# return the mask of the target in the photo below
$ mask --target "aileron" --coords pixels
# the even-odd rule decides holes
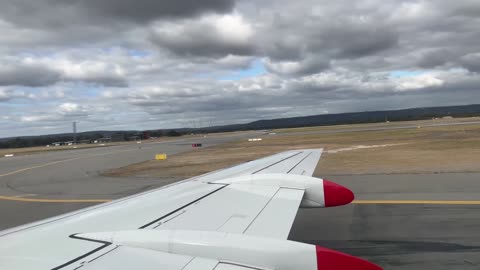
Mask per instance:
[[[249,235],[269,237],[281,239],[287,239],[289,233],[304,194],[304,190],[296,189],[280,188],[272,199],[247,229],[245,233]]]

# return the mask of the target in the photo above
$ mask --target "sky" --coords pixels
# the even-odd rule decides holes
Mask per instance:
[[[318,114],[480,103],[480,0],[382,0],[334,1],[312,0],[297,1],[283,0],[174,0],[100,0],[92,1],[46,0],[0,0],[0,137],[47,134],[69,132],[75,120],[79,131],[133,129],[138,130],[218,125],[249,122],[255,120]]]

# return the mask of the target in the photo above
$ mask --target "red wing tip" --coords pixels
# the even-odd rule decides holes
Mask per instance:
[[[383,270],[381,267],[366,260],[343,253],[333,250],[317,246],[316,245],[317,267],[318,270]]]
[[[324,179],[323,182],[325,207],[339,206],[342,205],[348,204],[353,201],[354,197],[354,195],[352,191],[345,187],[333,182]]]

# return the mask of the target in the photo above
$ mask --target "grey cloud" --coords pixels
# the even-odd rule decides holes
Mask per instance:
[[[443,8],[450,14],[457,16],[474,17],[478,18],[478,16],[480,13],[480,4],[478,1],[472,0],[463,0],[451,1],[445,0],[441,0],[439,1],[438,1]]]
[[[80,5],[85,9],[87,14],[96,14],[102,17],[124,19],[141,22],[145,22],[164,17],[192,17],[207,12],[214,12],[225,13],[231,11],[234,6],[234,0],[204,0],[200,1],[194,0],[183,0],[169,1],[147,0],[133,1],[127,0],[98,0],[94,1],[81,1]],[[66,3],[66,1],[60,0],[56,0],[60,3]]]
[[[272,62],[266,62],[266,68],[271,72],[283,75],[292,76],[300,76],[309,75],[321,72],[328,69],[330,66],[330,62],[325,58],[313,55],[314,56],[306,56],[306,58],[298,61]]]
[[[381,23],[372,19],[370,22],[358,22],[346,20],[341,20],[322,31],[317,35],[316,39],[312,40],[308,47],[310,51],[332,50],[337,58],[352,58],[361,57],[377,53],[394,47],[398,44],[399,36],[391,26],[383,26],[378,24]]]
[[[261,53],[267,56],[271,59],[275,61],[288,61],[297,60],[302,58],[305,50],[305,44],[303,43],[301,38],[289,35],[281,34],[281,37],[273,40],[267,40],[259,49]]]
[[[102,86],[113,87],[128,87],[128,83],[127,79],[119,76],[112,75],[112,76],[105,75],[101,75],[97,76],[94,75],[83,78],[65,78],[66,81],[73,81],[84,82]]]
[[[214,64],[222,69],[245,69],[249,67],[254,58],[249,56],[240,56],[228,55],[225,57],[217,60],[213,62],[213,65]],[[211,59],[207,59],[204,63],[205,65],[207,64],[211,64],[212,62]]]
[[[60,73],[43,66],[37,65],[21,65],[15,66],[11,65],[7,65],[0,68],[0,85],[8,86],[9,85],[14,85],[34,87],[42,86],[51,85],[59,81],[61,77]]]
[[[114,23],[120,21],[144,23],[157,19],[164,18],[173,18],[190,17],[209,12],[216,12],[223,13],[231,11],[235,4],[234,0],[206,0],[202,1],[188,0],[167,1],[145,0],[132,1],[126,0],[108,0],[86,1],[62,0],[39,0],[35,1],[25,0],[2,0],[0,3],[2,7],[1,13],[2,17],[15,24],[28,26],[34,28],[42,27],[49,28],[59,28],[83,24],[95,24],[101,22],[107,22]]]
[[[9,100],[11,99],[13,95],[12,91],[5,89],[1,89],[0,87],[0,102],[4,102]]]
[[[226,29],[222,33],[218,28],[220,24],[213,19],[210,21],[201,21],[189,20],[175,24],[166,25],[158,29],[153,28],[150,34],[150,40],[159,47],[167,50],[177,55],[187,56],[204,56],[220,58],[230,55],[237,55],[244,56],[253,54],[255,46],[248,33],[235,32],[235,30],[230,30]],[[231,36],[226,36],[228,34]]]
[[[397,34],[389,31],[374,30],[372,31],[367,31],[365,32],[361,31],[349,33],[343,33],[340,35],[333,35],[336,39],[333,46],[338,46],[340,47],[339,57],[361,57],[374,54],[392,48],[398,44],[398,38]],[[344,46],[339,46],[340,44],[344,44]]]
[[[226,88],[221,85],[212,85],[209,90],[217,94],[190,98],[170,97],[166,99],[160,95],[152,96],[139,102],[132,100],[128,101],[134,106],[157,117],[168,117],[165,115],[188,115],[195,119],[202,119],[202,117],[215,117],[232,122],[241,119],[250,119],[253,111],[256,119],[284,116],[321,113],[326,110],[330,112],[341,112],[343,108],[334,106],[338,103],[350,104],[363,110],[375,108],[388,109],[403,108],[402,100],[409,100],[414,104],[420,106],[432,106],[438,103],[452,103],[447,98],[453,89],[466,95],[461,98],[456,98],[456,102],[469,102],[468,96],[477,96],[473,82],[466,86],[462,86],[462,79],[440,86],[427,87],[422,90],[408,91],[394,91],[392,82],[387,77],[381,76],[372,80],[370,84],[358,85],[357,82],[363,79],[362,73],[350,76],[342,77],[334,77],[325,82],[320,79],[316,80],[304,80],[288,81],[284,89],[269,89],[266,84],[261,84],[263,90],[238,93],[234,88]],[[346,106],[343,110],[350,110]],[[200,93],[207,90],[199,90]]]
[[[445,64],[450,61],[454,60],[456,57],[455,52],[454,54],[451,50],[443,49],[436,49],[428,51],[422,54],[420,59],[418,60],[417,65],[422,68],[433,68],[441,66]]]
[[[256,29],[254,55],[267,58],[267,69],[278,74],[293,76],[303,76],[317,73],[330,69],[332,62],[339,63],[343,60],[353,60],[360,59],[358,65],[370,61],[368,67],[372,66],[373,61],[367,58],[397,53],[402,35],[397,25],[388,21],[388,13],[381,12],[389,9],[377,9],[364,2],[353,5],[349,1],[327,2],[310,1],[303,6],[280,2],[269,3],[277,8],[269,15],[268,6],[258,14],[258,18],[250,18],[251,21],[261,20],[266,17],[260,27]],[[310,11],[315,9],[322,10],[323,14],[315,14]],[[298,63],[296,67],[291,63]],[[304,8],[309,5],[309,9]]]
[[[66,74],[60,70],[50,68],[44,64],[20,64],[4,63],[4,66],[0,66],[0,86],[15,86],[38,87],[50,86],[62,82],[84,82],[113,87],[125,87],[129,85],[125,78],[114,74],[98,74],[94,73],[85,75],[80,77],[73,77]]]
[[[460,62],[462,65],[464,67],[473,72],[480,72],[480,53],[475,53],[477,54],[469,54],[464,56],[460,58]]]
[[[147,128],[184,126],[188,119],[207,119],[226,124],[251,120],[328,112],[337,112],[475,103],[480,102],[480,62],[478,46],[480,39],[478,10],[480,3],[476,0],[391,0],[327,1],[309,0],[293,2],[288,0],[241,1],[146,1],[134,2],[106,0],[97,1],[25,0],[0,1],[2,8],[0,12],[0,52],[16,59],[24,55],[43,56],[43,65],[32,67],[0,60],[0,85],[40,86],[65,89],[65,96],[39,98],[44,102],[51,100],[60,103],[74,100],[81,106],[91,103],[86,116],[85,110],[63,115],[50,111],[47,105],[40,108],[26,97],[31,93],[9,90],[0,92],[3,106],[22,106],[25,116],[54,114],[53,118],[30,118],[24,125],[53,126],[70,121],[76,117],[84,119],[92,130],[101,127]],[[87,99],[73,82],[88,82],[85,86],[95,98]],[[231,73],[247,74],[239,79],[221,83],[218,78]],[[267,72],[253,70],[249,70],[251,63],[263,62]],[[51,52],[58,52],[63,63],[49,64]],[[112,86],[110,95],[100,96],[103,86]],[[11,112],[7,112],[7,122],[18,127]],[[397,78],[391,75],[395,71],[404,71],[405,78]],[[99,112],[94,109],[111,106],[111,111]],[[22,130],[35,132],[40,129],[31,128]],[[120,48],[121,52],[112,52],[112,48]],[[229,18],[232,25],[221,19]],[[418,79],[418,74],[427,76]]]
[[[197,28],[197,31],[193,29],[188,30],[191,33],[183,33],[176,36],[167,36],[153,32],[151,36],[151,41],[163,48],[167,49],[175,54],[185,56],[201,56],[222,57],[230,54],[239,55],[250,55],[253,51],[251,46],[244,44],[237,44],[233,42],[224,41],[220,38],[216,36],[210,31],[206,29],[206,33]]]
[[[16,90],[15,88],[9,87],[0,87],[0,102],[12,102],[16,99],[25,99],[22,101],[29,101],[26,99],[31,99],[35,98],[34,94],[25,92],[25,91]],[[12,117],[8,115],[8,112],[5,112],[2,116],[3,118],[8,119],[12,119]]]
[[[308,78],[292,80],[283,79],[285,86],[279,89],[269,87],[268,80],[253,80],[242,82],[245,89],[252,84],[257,84],[261,85],[261,90],[241,92],[238,85],[217,83],[198,82],[192,87],[195,94],[190,94],[184,90],[177,94],[172,89],[181,89],[181,85],[170,85],[162,91],[151,94],[151,90],[136,89],[133,96],[130,90],[118,90],[124,94],[113,97],[96,100],[96,104],[89,106],[89,117],[83,121],[89,121],[89,125],[95,125],[91,120],[101,116],[92,109],[103,104],[116,104],[114,113],[121,113],[122,117],[109,120],[119,124],[131,123],[129,127],[133,128],[135,122],[142,123],[142,128],[158,128],[161,122],[169,127],[191,125],[191,121],[219,123],[225,124],[260,119],[323,113],[327,111],[331,113],[360,110],[385,109],[396,109],[405,107],[404,101],[408,101],[409,107],[422,106],[432,106],[440,104],[460,104],[469,102],[473,98],[480,98],[480,93],[476,90],[479,80],[478,76],[461,74],[452,77],[452,81],[442,86],[426,88],[421,90],[398,92],[392,90],[392,84],[388,77],[380,76],[366,84],[356,84],[364,77],[361,73],[338,77],[332,72],[329,79],[317,78]],[[28,120],[36,120],[38,125],[52,123],[53,119],[60,122],[72,121],[71,117],[55,115],[44,120],[32,118]],[[138,122],[140,112],[150,116],[148,126],[143,126],[145,121]],[[451,97],[452,90],[456,91],[455,98]],[[75,106],[71,106],[73,112],[77,111]],[[96,123],[97,128],[104,123]]]

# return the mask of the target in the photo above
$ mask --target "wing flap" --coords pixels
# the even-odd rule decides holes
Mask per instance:
[[[130,269],[153,270],[163,269],[174,270],[183,270],[195,257],[159,252],[146,249],[118,246],[109,252],[90,260],[82,265],[81,269],[88,270],[109,270]],[[69,265],[61,270],[72,269],[77,269],[78,265]],[[198,268],[202,270],[206,268]]]
[[[238,185],[230,185],[213,195],[185,209],[185,213],[173,219],[166,221],[160,220],[156,229],[174,229],[212,231],[220,231],[234,233],[242,233],[265,207],[278,190],[278,187]]]
[[[165,270],[237,270],[258,269],[248,267],[207,258],[187,256],[169,253],[154,251],[146,249],[122,246],[118,246],[105,256],[101,256],[82,265],[81,269],[88,270],[112,270],[131,269],[152,270],[156,270],[160,269]],[[77,269],[72,267],[71,269]]]
[[[219,263],[214,270],[242,270],[253,269],[258,270],[258,268],[253,268],[245,266],[235,265],[237,264],[225,263]]]
[[[219,262],[217,260],[205,258],[198,257],[194,257],[182,270],[210,270],[215,269]]]
[[[296,215],[300,204],[304,194],[304,190],[281,188],[275,195],[269,203],[247,229],[245,233],[249,235],[269,237],[283,239],[287,239]]]

